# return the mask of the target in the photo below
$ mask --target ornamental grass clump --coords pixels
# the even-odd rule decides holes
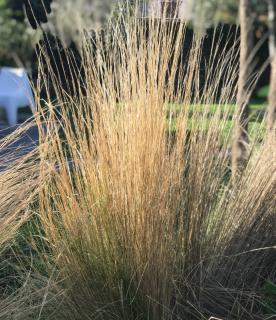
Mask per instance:
[[[39,162],[39,183],[37,201],[38,234],[33,235],[33,249],[37,257],[30,268],[29,288],[33,298],[30,319],[103,319],[147,320],[174,319],[207,319],[212,316],[227,319],[262,319],[264,313],[262,291],[265,281],[275,276],[275,211],[275,161],[271,152],[275,146],[275,139],[271,135],[259,145],[252,143],[247,167],[235,184],[231,180],[230,160],[231,130],[228,117],[227,105],[235,100],[237,73],[237,49],[218,51],[215,40],[208,61],[202,61],[202,39],[194,38],[186,57],[182,56],[182,48],[185,43],[186,27],[184,23],[152,19],[144,20],[131,16],[107,27],[105,39],[99,35],[93,43],[86,39],[83,46],[83,73],[78,85],[74,85],[70,93],[64,91],[58,80],[58,75],[50,72],[56,97],[52,99],[53,88],[47,87],[48,79],[43,78],[44,70],[52,70],[46,56],[41,65],[41,83],[49,94],[43,102],[37,94],[39,115],[36,120],[40,129]],[[207,108],[216,104],[218,109],[210,115]],[[72,74],[79,74],[72,60]],[[43,272],[44,282],[36,280]],[[199,68],[204,64],[204,72]]]

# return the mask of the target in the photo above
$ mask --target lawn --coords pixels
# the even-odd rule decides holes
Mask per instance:
[[[206,105],[193,105],[189,106],[189,114],[188,129],[190,129],[194,126],[204,130],[208,129],[215,114],[219,110],[222,121],[226,123],[223,126],[222,137],[225,138],[229,137],[233,129],[234,124],[234,120],[236,105],[232,104],[226,105],[214,105],[216,104],[210,106]],[[254,103],[254,102],[250,104],[249,115],[249,121],[248,126],[249,134],[251,141],[257,140],[264,136],[265,132],[265,124],[264,120],[265,112],[267,105],[264,103]],[[181,104],[169,104],[167,113],[168,125],[172,131],[175,131],[177,120],[180,113],[183,107]],[[193,121],[193,115],[195,115],[195,119]]]

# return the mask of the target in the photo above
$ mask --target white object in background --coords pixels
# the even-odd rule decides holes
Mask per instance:
[[[17,123],[18,113],[18,109],[25,106],[29,105],[34,113],[35,111],[35,106],[34,99],[30,83],[27,75],[24,69],[21,69],[4,67],[0,69],[0,107],[4,107],[6,111],[8,121],[10,126],[15,126]]]

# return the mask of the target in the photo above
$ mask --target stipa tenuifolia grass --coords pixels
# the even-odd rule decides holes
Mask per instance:
[[[51,74],[56,100],[51,99],[49,87],[46,106],[38,100],[40,115],[37,121],[41,129],[40,160],[40,185],[38,189],[38,208],[39,228],[46,244],[35,246],[44,273],[49,277],[48,284],[34,290],[33,317],[57,319],[204,319],[213,316],[235,319],[260,319],[263,313],[261,291],[266,279],[273,279],[274,265],[273,259],[275,236],[273,232],[274,216],[275,163],[271,151],[275,144],[273,137],[269,137],[260,145],[253,145],[247,167],[237,183],[233,184],[230,178],[229,159],[230,132],[228,126],[227,104],[234,101],[237,69],[237,52],[224,50],[218,54],[217,43],[213,43],[210,59],[205,62],[205,86],[200,85],[202,76],[201,39],[194,39],[186,57],[182,57],[182,47],[185,42],[186,28],[184,24],[152,19],[144,20],[130,17],[121,20],[119,25],[111,25],[106,32],[109,38],[96,37],[93,43],[86,39],[83,48],[84,76],[69,95],[63,89],[56,74]],[[79,76],[72,57],[68,54],[73,74]],[[217,104],[217,112],[209,114],[208,107]],[[43,80],[43,68],[41,64],[41,83],[47,86],[47,79]],[[41,267],[34,267],[34,273],[41,273]],[[45,56],[46,69],[52,68]]]

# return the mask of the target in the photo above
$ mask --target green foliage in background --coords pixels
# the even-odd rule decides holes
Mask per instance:
[[[201,28],[206,28],[214,24],[221,23],[231,23],[235,24],[238,23],[238,12],[239,2],[236,0],[189,0],[192,8],[192,16],[193,23],[197,28],[199,23]],[[254,16],[257,25],[261,24],[266,20],[265,16],[267,16],[267,5],[266,1],[252,0],[252,3],[254,12]]]
[[[34,34],[24,21],[24,14],[17,2],[9,0],[0,0],[0,67],[5,66],[17,66],[22,64],[27,68],[32,62],[33,55],[34,51],[33,46],[32,39],[34,39]]]

